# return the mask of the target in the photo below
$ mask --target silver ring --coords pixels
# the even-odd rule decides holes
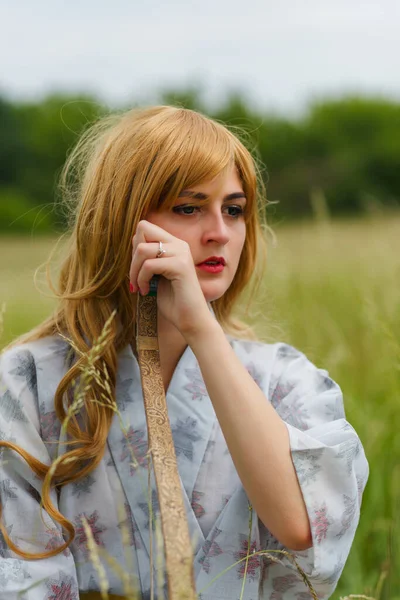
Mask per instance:
[[[161,241],[159,241],[159,250],[156,256],[156,258],[158,258],[162,257],[162,255],[166,253],[166,251],[163,247],[163,245]]]

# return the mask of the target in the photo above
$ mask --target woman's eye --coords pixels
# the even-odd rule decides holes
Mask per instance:
[[[244,210],[241,206],[234,205],[226,207],[228,211],[229,216],[236,218],[244,214]]]
[[[195,211],[201,207],[192,206],[188,205],[180,205],[182,206],[177,206],[173,208],[173,212],[177,213],[178,214],[190,215],[194,214]]]
[[[179,205],[181,206],[176,206],[172,209],[174,213],[184,215],[192,215],[198,213],[202,210],[202,206],[186,205]],[[229,216],[233,218],[237,218],[244,214],[244,210],[242,206],[235,205],[224,206],[223,211]]]

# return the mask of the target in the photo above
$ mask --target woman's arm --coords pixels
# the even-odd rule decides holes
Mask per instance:
[[[210,317],[197,325],[195,329],[185,336],[197,359],[209,394],[235,466],[249,499],[262,522],[283,545],[294,550],[304,550],[312,545],[310,526],[302,493],[291,457],[288,429],[271,404],[265,400],[265,396],[236,355],[219,324],[210,313]]]

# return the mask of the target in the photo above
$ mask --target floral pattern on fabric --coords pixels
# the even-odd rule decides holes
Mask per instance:
[[[14,398],[7,390],[4,395],[0,399],[0,413],[7,423],[14,420],[23,422],[27,423],[28,420],[23,411],[22,406],[19,400]]]
[[[268,344],[230,339],[230,343],[237,356],[287,426],[291,455],[310,521],[314,547],[294,554],[321,600],[327,600],[333,593],[348,556],[360,514],[360,506],[368,475],[368,466],[361,442],[351,425],[346,421],[340,389],[324,370],[318,369],[299,351],[285,344]],[[150,586],[150,540],[147,476],[148,461],[147,424],[141,394],[139,368],[131,347],[127,346],[118,356],[117,383],[117,403],[123,414],[124,434],[116,414],[111,426],[104,457],[88,476],[51,492],[54,505],[76,528],[76,538],[68,550],[42,561],[26,561],[15,558],[0,535],[0,598],[12,587],[25,600],[78,600],[78,590],[98,590],[99,582],[88,554],[81,516],[85,514],[96,542],[139,582],[140,591],[145,598]],[[196,587],[203,600],[230,600],[241,597],[245,560],[232,567],[235,561],[246,557],[249,536],[248,499],[232,460],[193,352],[189,348],[183,354],[171,381],[167,396],[168,408],[191,539],[193,544]],[[54,408],[54,395],[69,366],[68,345],[54,336],[11,349],[0,356],[0,438],[18,444],[40,461],[50,464],[52,456],[64,452],[65,446],[44,443],[59,437]],[[58,524],[40,507],[42,482],[14,452],[4,449],[0,454],[0,489],[2,500],[2,523],[14,541],[29,545],[30,550],[40,552],[59,547],[64,539]],[[252,550],[285,549],[265,527],[254,512],[243,600],[309,600],[310,595],[292,563],[280,555],[258,556]],[[124,592],[120,578],[110,570],[110,589],[122,597]],[[152,512],[159,519],[158,499],[152,475]],[[27,538],[26,524],[34,521],[35,527]],[[132,559],[128,567],[127,548]]]
[[[102,539],[102,535],[106,529],[106,528],[99,523],[100,516],[97,510],[95,510],[89,516],[84,513],[80,514],[76,517],[74,522],[75,532],[75,536],[74,543],[86,558],[88,558],[88,539],[82,521],[83,518],[85,518],[90,529],[95,543],[98,546],[104,547],[104,543]]]
[[[0,590],[5,588],[9,583],[15,584],[24,583],[26,579],[30,579],[31,577],[23,561],[18,559],[11,562],[7,560],[0,560]]]
[[[40,416],[40,422],[42,434],[43,439],[47,441],[54,441],[59,439],[60,432],[61,428],[61,424],[57,416],[55,411],[45,412],[45,404],[42,402],[41,407]]]
[[[96,479],[90,474],[83,478],[78,480],[71,483],[72,491],[72,495],[75,496],[80,497],[86,494],[90,494],[92,486],[96,483]]]
[[[281,418],[286,422],[301,430],[306,430],[310,417],[307,409],[303,401],[299,398],[295,397],[290,404],[288,403],[286,404],[282,403],[279,411]]]
[[[303,453],[299,452],[292,457],[297,473],[300,485],[304,485],[310,482],[316,482],[319,473],[322,467],[320,461],[324,451],[321,447],[320,449],[306,450]]]
[[[132,476],[135,472],[137,466],[146,466],[148,462],[147,451],[148,453],[148,447],[144,430],[135,430],[131,425],[127,432],[127,437],[123,436],[121,440],[123,450],[120,457],[120,461],[124,461],[128,458],[130,461],[130,470]]]
[[[79,595],[76,583],[73,578],[60,571],[58,579],[54,579],[50,578],[46,583],[48,594],[45,600],[79,600]]]
[[[257,384],[261,389],[261,385],[263,374],[259,371],[254,364],[255,363],[251,363],[247,364],[246,368],[248,372],[252,378]]]
[[[222,496],[221,501],[221,506],[219,510],[217,512],[217,518],[227,504],[232,496],[232,494],[226,494]]]
[[[333,421],[337,420],[344,417],[343,404],[340,395],[337,395],[334,402],[330,402],[325,405],[325,414],[327,419]]]
[[[45,548],[46,551],[50,551],[58,549],[64,542],[64,540],[61,540],[59,536],[55,535],[50,538],[50,539],[46,545]],[[70,552],[69,548],[65,548],[61,553],[65,556],[69,556]]]
[[[271,600],[285,600],[285,596],[283,594],[292,590],[295,585],[296,587],[299,581],[299,576],[294,573],[283,576],[276,577],[272,579],[273,592],[270,596]]]
[[[186,369],[185,371],[186,377],[190,380],[190,383],[185,385],[184,389],[188,391],[191,395],[191,400],[200,400],[200,401],[208,396],[207,390],[202,376],[199,367],[194,369]]]
[[[178,419],[172,430],[174,440],[176,455],[183,454],[189,461],[193,461],[194,446],[201,438],[197,433],[197,421],[189,417],[185,420]]]
[[[58,548],[63,545],[65,541],[62,536],[60,532],[56,527],[47,531],[49,538],[50,538],[45,547],[45,550],[48,551],[54,550]],[[70,556],[71,552],[69,548],[65,548],[62,552],[64,556]]]
[[[337,455],[337,459],[341,459],[345,458],[347,468],[347,472],[349,476],[352,472],[352,468],[354,461],[358,454],[360,449],[360,446],[358,442],[354,440],[349,441],[351,442],[345,444],[342,449]]]
[[[132,387],[133,381],[132,377],[124,380],[118,380],[117,382],[119,393],[118,401],[118,405],[119,409],[123,411],[127,410],[128,405],[133,401],[130,391]]]
[[[5,505],[9,499],[13,500],[18,498],[17,494],[14,492],[18,489],[11,483],[10,479],[6,479],[0,482],[0,497],[3,504]]]
[[[10,371],[10,374],[15,376],[16,379],[26,381],[29,390],[36,398],[37,394],[37,373],[34,358],[29,351],[22,350],[22,351],[15,355],[15,360],[16,364],[15,368]]]
[[[57,342],[48,346],[50,352],[55,356],[60,356],[65,364],[69,367],[72,366],[75,356],[75,352],[69,343],[65,340],[61,339],[57,339]]]
[[[270,402],[274,408],[278,408],[285,397],[292,391],[294,386],[289,383],[277,383],[274,389],[270,398]]]
[[[261,549],[257,547],[256,541],[252,541],[249,548],[249,541],[242,536],[241,535],[240,544],[240,550],[234,553],[234,557],[236,561],[242,561],[236,566],[238,577],[242,580],[246,573],[246,578],[255,579],[259,574],[259,570],[261,562],[260,554],[253,554]]]
[[[205,511],[203,507],[200,503],[202,496],[204,496],[204,492],[201,492],[194,490],[192,496],[192,498],[191,505],[197,519],[200,519],[205,513]]]
[[[315,530],[317,543],[320,544],[325,539],[326,539],[329,527],[332,525],[332,521],[329,516],[327,507],[324,502],[320,507],[316,508],[314,512],[314,518],[311,523]]]
[[[211,567],[212,559],[218,556],[224,552],[222,550],[216,539],[221,533],[221,529],[215,528],[212,535],[211,535],[210,539],[207,539],[202,549],[204,553],[200,560],[202,567],[207,574],[210,573]]]
[[[345,510],[344,510],[341,521],[342,527],[340,531],[337,535],[339,539],[343,537],[346,532],[352,527],[357,510],[357,496],[353,497],[350,497],[346,495],[343,495],[343,498]]]
[[[2,532],[0,530],[0,557],[2,557],[6,556],[7,550],[7,545],[5,541],[5,539]],[[10,536],[13,526],[12,524],[6,528],[7,535]]]

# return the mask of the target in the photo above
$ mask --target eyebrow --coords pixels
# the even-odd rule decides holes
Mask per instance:
[[[194,192],[189,190],[185,190],[180,193],[178,197],[187,197],[195,199],[195,200],[204,201],[208,199],[209,195],[199,192]],[[246,199],[246,196],[244,192],[235,192],[228,195],[224,197],[224,201],[234,200],[242,198]]]

